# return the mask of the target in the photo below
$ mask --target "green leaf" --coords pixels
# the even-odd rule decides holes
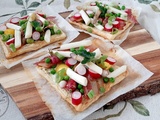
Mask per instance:
[[[26,3],[30,2],[28,1],[30,0],[25,0]]]
[[[27,11],[26,10],[22,10],[20,13],[21,17],[27,15]]]
[[[40,23],[37,21],[32,21],[31,24],[34,28],[40,27]]]
[[[41,4],[38,2],[32,2],[28,8],[35,7],[37,7]]]
[[[156,6],[152,4],[150,4],[150,5],[153,10],[153,11],[158,12],[160,12],[160,9]]]
[[[124,105],[124,106],[118,113],[105,116],[105,117],[97,119],[93,119],[96,120],[106,120],[106,119],[120,116],[126,107],[127,103],[126,101]]]
[[[145,4],[149,4],[153,1],[149,0],[138,0],[139,3]]]
[[[21,5],[23,5],[23,0],[15,0],[16,4]]]
[[[73,0],[76,2],[82,2],[79,0]]]
[[[147,108],[141,103],[137,101],[133,100],[132,100],[127,101],[131,104],[135,111],[142,115],[147,116],[149,116],[149,112]]]
[[[41,0],[41,2],[45,2],[47,0]]]
[[[70,6],[70,0],[64,0],[64,5],[67,10]]]
[[[138,0],[139,3],[145,4],[149,4],[153,1],[159,1],[157,0]]]

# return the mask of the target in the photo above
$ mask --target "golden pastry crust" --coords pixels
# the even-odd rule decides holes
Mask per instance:
[[[132,27],[133,23],[127,22],[126,23],[126,24],[123,29],[124,30],[117,30],[119,31],[115,34],[110,34],[109,32],[102,30],[102,31],[92,27],[88,26],[83,23],[78,22],[74,22],[70,20],[68,20],[71,24],[80,29],[87,31],[88,29],[92,29],[92,33],[102,37],[105,39],[112,40],[116,40],[114,39],[118,38],[116,39],[121,38],[125,35],[125,33],[130,27],[131,25]]]
[[[113,83],[107,82],[109,83],[104,83],[102,79],[101,78],[96,81],[97,86],[106,88],[104,93],[97,92],[99,93],[95,95],[93,99],[90,99],[86,97],[83,97],[82,103],[77,106],[72,104],[72,102],[71,93],[67,91],[66,90],[59,87],[58,83],[55,82],[50,74],[45,68],[41,67],[39,67],[37,66],[36,68],[39,74],[48,81],[53,88],[56,89],[57,92],[61,95],[63,99],[67,101],[73,108],[75,108],[76,111],[84,111],[86,109],[95,102],[102,96],[109,91],[112,87],[116,85],[126,78],[128,72],[127,71],[127,70],[115,78],[115,82]],[[102,40],[97,39],[93,39],[92,41],[92,45],[90,46],[93,46],[97,48],[101,48],[100,49],[103,54],[106,54],[113,57],[113,56],[116,57],[115,53],[116,52],[111,49],[113,48],[108,48],[110,47],[106,45],[104,41],[102,43]],[[114,65],[115,68],[118,68],[118,66]]]
[[[34,43],[30,44],[26,44],[21,47],[20,48],[15,51],[17,52],[12,52],[8,46],[9,45],[4,44],[6,43],[1,40],[0,41],[1,44],[6,57],[8,59],[18,56],[22,54],[37,50],[43,47],[58,41],[62,40],[66,38],[66,35],[61,29],[62,33],[63,34],[57,35],[53,35],[52,34],[50,43],[48,43],[44,41],[35,41]]]
[[[127,71],[126,71],[120,75],[115,78],[115,82],[113,83],[103,83],[104,89],[105,87],[105,92],[100,94],[97,94],[95,98],[94,96],[94,99],[91,99],[83,97],[82,103],[77,106],[72,104],[71,93],[67,92],[65,89],[61,89],[57,83],[55,82],[54,81],[47,71],[44,68],[40,67],[36,67],[39,74],[47,80],[54,89],[56,89],[56,91],[60,94],[62,98],[68,102],[74,107],[76,111],[84,111],[86,109],[95,102],[102,96],[106,94],[104,93],[106,93],[114,86],[123,80],[127,75]]]

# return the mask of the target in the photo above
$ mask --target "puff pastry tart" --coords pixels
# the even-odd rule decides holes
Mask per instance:
[[[76,42],[71,43],[62,45],[59,50],[54,50],[50,51],[50,55],[36,62],[36,67],[39,74],[46,79],[55,90],[61,95],[63,99],[67,101],[70,105],[74,107],[76,111],[83,111],[96,102],[100,97],[104,95],[114,86],[121,82],[127,75],[127,66],[125,65],[118,66],[116,57],[114,57],[114,53],[112,48],[108,45],[108,49],[106,52],[106,46],[102,47],[104,43],[101,43],[99,39],[96,39],[92,40],[88,40]]]
[[[26,53],[37,50],[52,43],[63,39],[66,38],[66,34],[62,31],[62,29],[58,27],[59,26],[54,23],[54,16],[46,16],[45,14],[41,13],[34,12],[30,14],[21,18],[15,17],[12,18],[4,24],[0,26],[0,42],[4,51],[5,55],[7,59],[15,57],[20,55]]]
[[[105,38],[103,39],[112,40],[119,39],[123,37],[125,32],[136,22],[136,18],[135,11],[130,8],[127,8],[126,6],[118,4],[105,4],[97,1],[95,2],[91,2],[87,3],[82,6],[77,6],[77,9],[78,11],[72,13],[68,20],[72,25],[79,29],[84,30],[88,32],[99,36]]]

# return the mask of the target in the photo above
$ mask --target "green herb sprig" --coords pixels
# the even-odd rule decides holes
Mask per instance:
[[[77,55],[83,56],[84,58],[81,62],[82,64],[86,64],[86,63],[91,61],[94,60],[95,54],[95,53],[90,52],[86,51],[84,47],[79,47],[79,49],[73,49],[75,48],[71,49],[71,52],[75,53]]]

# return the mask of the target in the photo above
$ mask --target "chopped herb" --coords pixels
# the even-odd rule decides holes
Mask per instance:
[[[69,76],[68,77],[67,75],[62,78],[67,81],[68,80],[70,79]]]
[[[84,50],[85,49],[84,46],[82,46],[78,48],[80,49],[78,50]]]
[[[113,28],[111,34],[115,34],[118,33],[118,29],[117,28]]]
[[[35,31],[42,32],[43,31],[43,27],[39,26],[38,25],[35,29],[37,30]]]
[[[105,88],[104,87],[100,87],[100,92],[103,93],[105,92]]]
[[[65,57],[59,53],[57,52],[54,54],[61,60],[63,60]]]
[[[34,40],[30,38],[29,38],[26,40],[27,44],[31,44],[34,43]]]
[[[59,34],[63,33],[60,31],[62,30],[58,30],[54,33]]]
[[[87,31],[90,33],[92,33],[92,28],[87,28]]]
[[[38,21],[34,20],[35,21],[31,21],[31,25],[36,29],[37,27],[41,27],[40,23]]]
[[[87,95],[88,95],[88,96],[91,100],[94,96],[95,95],[93,90],[90,90]]]
[[[10,39],[10,35],[8,34],[9,35],[3,34],[2,35],[2,41],[6,42],[7,41]]]
[[[63,77],[66,73],[66,69],[64,68],[60,70],[56,73],[56,83],[58,83],[62,80],[63,80],[64,77]]]
[[[27,25],[27,22],[21,25],[22,30],[25,30]]]
[[[102,66],[104,66],[104,61],[105,61],[107,57],[108,56],[105,55],[101,56],[97,61],[96,59],[96,64]]]
[[[13,53],[14,52],[16,51],[15,45],[13,43],[9,45],[9,47]]]
[[[89,14],[88,16],[89,18],[93,18],[94,16],[94,14]]]
[[[45,20],[43,26],[44,24],[44,28],[45,27],[49,25],[49,21]]]
[[[13,34],[9,34],[10,39],[14,37],[14,35]]]
[[[98,23],[102,25],[102,21],[98,20]]]
[[[83,56],[85,58],[80,62],[83,64],[84,64],[93,60],[95,55],[95,53],[92,53],[85,50],[84,47],[80,47],[80,48],[76,50],[77,49],[71,49],[71,51],[77,55]]]
[[[59,30],[56,24],[53,25],[54,32],[57,32],[55,31]]]
[[[41,36],[40,39],[42,42],[44,40],[44,36]]]
[[[95,26],[91,23],[90,22],[88,26],[93,27]]]
[[[53,65],[52,68],[56,68],[57,65]]]
[[[116,17],[114,16],[110,16],[108,19],[108,23],[109,21],[113,22],[114,21]]]
[[[106,6],[101,4],[101,3],[96,1],[96,5],[99,9],[101,12],[100,16],[101,18],[105,18],[105,14],[107,13],[107,7]]]
[[[24,20],[20,20],[19,23],[20,27],[21,26],[27,22],[29,20],[25,19]]]
[[[121,7],[118,5],[114,5],[113,7],[119,10],[121,10]]]
[[[53,28],[54,27],[50,28],[51,34],[52,35],[56,34],[55,33]]]
[[[70,50],[71,52],[75,52],[76,51],[75,48],[71,48]]]

